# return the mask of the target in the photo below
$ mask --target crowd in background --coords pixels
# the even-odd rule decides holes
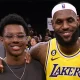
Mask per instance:
[[[39,35],[37,31],[36,31],[31,27],[29,27],[29,34],[27,38],[28,41],[27,45],[27,49],[28,47],[29,49],[36,44],[40,42],[44,42],[48,41],[56,36],[54,36],[54,31],[50,31],[49,29],[46,29],[45,36],[42,36],[40,33]]]

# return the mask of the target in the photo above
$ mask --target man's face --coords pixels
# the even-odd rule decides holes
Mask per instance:
[[[56,37],[58,42],[62,45],[65,46],[69,46],[75,43],[79,35],[78,34],[78,18],[74,12],[70,10],[62,10],[57,12],[54,14],[54,15],[52,23],[55,33],[55,37]]]
[[[3,43],[5,47],[6,51],[8,55],[17,56],[19,56],[23,54],[24,50],[26,47],[26,34],[24,30],[23,26],[14,24],[9,25],[5,26],[3,34]]]

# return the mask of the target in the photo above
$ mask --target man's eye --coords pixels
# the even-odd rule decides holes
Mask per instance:
[[[24,38],[26,36],[24,35],[18,35],[18,38]]]
[[[71,18],[67,19],[68,22],[71,23],[75,21],[73,18]]]
[[[57,20],[56,23],[57,24],[59,25],[62,24],[62,20]]]
[[[12,38],[14,36],[10,35],[6,35],[5,37],[8,38]]]

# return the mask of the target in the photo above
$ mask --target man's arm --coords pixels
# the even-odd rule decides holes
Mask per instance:
[[[46,55],[47,51],[47,47],[48,43],[46,42],[41,42],[37,44],[30,49],[30,51],[29,51],[32,57],[33,58],[39,60],[44,67],[45,63]]]

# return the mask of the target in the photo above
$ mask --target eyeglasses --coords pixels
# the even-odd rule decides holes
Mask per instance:
[[[26,36],[26,34],[4,34],[4,36],[2,37],[9,39],[9,40],[14,38],[15,37],[20,40],[24,39]]]

